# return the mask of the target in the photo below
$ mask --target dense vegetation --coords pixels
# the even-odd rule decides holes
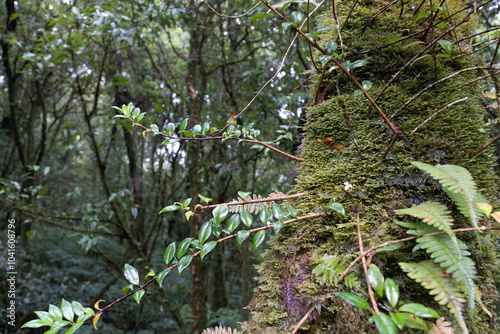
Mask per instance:
[[[452,210],[456,228],[482,225],[488,217],[478,207],[462,209],[467,203],[449,194],[446,176],[435,176],[429,166],[422,168],[444,184],[440,185],[412,165],[412,161],[463,166],[469,170],[475,182],[461,169],[453,170],[461,178],[460,186],[479,202],[491,202],[494,212],[499,210],[498,172],[494,145],[470,155],[498,134],[497,57],[499,32],[495,3],[484,2],[468,6],[460,1],[444,4],[396,2],[345,1],[332,10],[332,3],[307,1],[263,2],[255,9],[246,1],[24,1],[6,0],[0,11],[4,23],[1,34],[0,103],[0,221],[15,221],[16,249],[16,326],[7,325],[8,295],[2,295],[2,326],[9,332],[20,332],[20,325],[36,318],[34,310],[47,310],[50,303],[68,310],[61,298],[91,307],[101,308],[127,293],[127,284],[140,285],[163,271],[176,254],[183,268],[181,242],[190,237],[208,245],[230,233],[267,225],[268,229],[220,243],[202,260],[194,256],[178,278],[176,270],[146,288],[146,294],[133,294],[140,306],[131,297],[105,311],[97,323],[99,331],[199,333],[207,327],[221,325],[256,333],[292,331],[305,315],[304,332],[376,332],[376,326],[367,322],[371,312],[346,304],[349,295],[333,295],[339,291],[354,292],[369,300],[362,264],[356,263],[343,282],[337,285],[341,270],[359,255],[358,236],[365,238],[365,249],[404,237],[418,220],[394,224],[395,213],[426,201],[440,202]],[[380,269],[387,285],[399,285],[398,299],[422,303],[435,309],[458,329],[467,327],[472,332],[496,331],[492,302],[496,298],[497,242],[492,232],[452,234],[444,224],[430,226],[418,235],[446,230],[453,245],[471,267],[463,293],[468,307],[445,308],[402,271],[429,259],[424,252],[413,254],[414,240],[396,252],[369,256],[371,274]],[[411,66],[371,105],[365,94],[376,97],[395,73],[410,61]],[[421,91],[393,122],[384,122],[376,109],[379,105],[388,116]],[[259,199],[272,198],[249,206],[231,206],[212,210],[206,205]],[[7,262],[7,231],[0,244],[2,264]],[[440,114],[410,135],[411,131],[439,110]],[[263,240],[273,228],[277,235],[268,246]],[[261,249],[269,248],[258,271],[253,266],[261,262]],[[286,193],[304,195],[281,203]],[[435,81],[452,76],[452,80],[434,86]],[[8,281],[0,282],[1,290],[8,291]],[[196,243],[183,244],[196,253]],[[89,324],[78,332],[94,331]],[[297,29],[313,33],[301,37]],[[426,219],[408,210],[409,215]]]

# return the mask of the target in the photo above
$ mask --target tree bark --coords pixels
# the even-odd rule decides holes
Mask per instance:
[[[250,305],[254,317],[242,327],[246,333],[289,333],[310,308],[316,307],[302,327],[304,333],[377,333],[375,326],[367,321],[371,313],[357,308],[332,295],[332,291],[351,291],[344,286],[323,285],[310,273],[324,254],[343,257],[348,263],[359,254],[355,213],[360,208],[364,249],[406,236],[406,231],[393,222],[396,210],[429,200],[441,202],[452,208],[438,183],[410,165],[411,160],[433,164],[455,164],[466,168],[471,172],[483,195],[498,209],[499,178],[493,171],[495,163],[491,147],[477,157],[470,157],[469,153],[490,139],[482,129],[484,122],[480,100],[481,87],[476,83],[457,89],[462,84],[475,78],[479,71],[461,74],[424,93],[394,118],[407,140],[397,140],[391,150],[387,150],[394,136],[363,95],[354,95],[355,85],[338,69],[326,74],[321,83],[317,76],[312,91],[313,96],[318,88],[324,97],[320,103],[308,107],[301,157],[307,160],[301,165],[295,192],[309,191],[308,195],[290,202],[299,210],[299,215],[323,210],[326,203],[323,194],[331,195],[331,202],[341,202],[347,211],[347,218],[333,215],[285,226],[270,242],[271,249],[265,253],[265,261],[259,268],[259,288]],[[405,46],[418,40],[418,35],[397,45],[388,46],[367,54],[354,53],[389,44],[388,37],[395,36],[400,38],[428,27],[430,20],[415,20],[409,7],[390,6],[364,29],[365,24],[389,1],[365,3],[356,6],[353,1],[344,1],[340,6],[338,16],[344,21],[350,9],[355,7],[341,35],[347,55],[354,54],[343,61],[368,60],[368,64],[349,72],[360,82],[367,80],[374,82],[369,95],[376,96],[399,69],[435,38],[451,27],[448,20],[447,27],[428,34],[422,45]],[[473,57],[452,59],[425,57],[413,62],[378,99],[377,103],[388,116],[421,90],[438,79],[444,78],[461,69],[477,66],[478,60]],[[432,307],[452,322],[453,316],[417,284],[405,275],[397,263],[425,256],[410,251],[415,244],[409,244],[400,252],[376,253],[372,260],[384,274],[398,282],[402,299]],[[497,295],[495,280],[498,275],[496,244],[494,238],[484,237],[481,251],[473,235],[462,234],[458,237],[468,244],[478,271],[477,283],[482,294],[482,300],[490,310]],[[467,321],[470,332],[483,333],[498,328],[496,321],[481,310],[476,310],[475,322],[469,317]],[[445,110],[412,135],[412,130],[441,108],[467,95],[467,103],[458,103]],[[475,18],[454,29],[459,37],[469,35],[474,28]],[[454,208],[455,228],[471,226]],[[337,40],[337,30],[322,35],[320,44]],[[466,6],[461,0],[448,4],[452,14]],[[325,27],[333,25],[330,7],[321,24]],[[341,151],[317,139],[326,138],[346,148]],[[362,267],[355,266],[360,281],[366,289]],[[464,19],[468,10],[453,17],[454,25]],[[353,185],[348,194],[343,190],[345,181]],[[441,40],[455,40],[451,32],[442,36]],[[287,291],[293,307],[281,296]],[[426,2],[420,12],[431,11]],[[438,54],[444,52],[436,45]]]

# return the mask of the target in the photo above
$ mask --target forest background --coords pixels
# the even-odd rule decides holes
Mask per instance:
[[[6,323],[7,296],[2,294],[0,326],[8,332],[21,332],[20,325],[34,318],[33,312],[49,304],[60,305],[62,297],[90,306],[97,300],[113,301],[123,295],[122,288],[128,284],[123,275],[124,263],[133,264],[144,276],[150,268],[162,269],[164,248],[193,234],[192,225],[199,215],[194,215],[189,222],[178,212],[158,214],[161,208],[191,197],[198,204],[198,193],[213,199],[213,203],[225,203],[237,198],[240,191],[263,196],[273,193],[287,193],[294,185],[299,163],[261,146],[233,141],[209,141],[198,144],[181,142],[162,145],[163,139],[118,118],[111,118],[119,112],[111,108],[131,102],[145,114],[141,123],[178,126],[188,118],[188,125],[209,123],[220,129],[233,120],[230,110],[245,112],[235,120],[237,125],[255,123],[260,139],[295,156],[299,150],[305,107],[311,99],[309,78],[314,70],[307,45],[274,16],[255,19],[254,13],[267,11],[262,8],[252,9],[248,1],[216,1],[212,3],[179,1],[6,1],[0,9],[2,55],[0,71],[0,226],[6,226],[9,219],[15,219],[17,241],[17,326],[11,329]],[[241,322],[249,319],[248,305],[254,292],[256,271],[264,245],[254,251],[250,239],[242,243],[228,242],[217,247],[204,261],[195,262],[192,269],[166,278],[162,289],[155,285],[139,307],[132,298],[107,311],[99,322],[100,332],[148,333],[163,332],[192,333],[216,324],[239,329]],[[483,33],[474,38],[473,51],[490,63],[498,49],[498,36]],[[479,31],[489,30],[493,34],[499,23],[497,3],[479,9]],[[484,113],[487,120],[498,119],[498,105],[492,80],[484,80]],[[307,2],[296,1],[283,12],[306,11]],[[500,133],[499,123],[492,122],[483,130],[495,137]],[[0,245],[3,275],[7,241],[6,231]],[[0,289],[7,292],[6,280],[0,282]],[[82,333],[93,331],[91,325],[81,328]],[[319,23],[312,18],[310,30]],[[234,17],[217,16],[216,11]]]

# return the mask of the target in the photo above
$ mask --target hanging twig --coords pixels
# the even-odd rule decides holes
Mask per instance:
[[[440,113],[445,110],[457,103],[466,101],[468,98],[469,97],[464,97],[464,98],[454,101],[444,107],[435,113],[423,122],[412,131],[411,134],[415,133],[415,132],[427,123],[434,118]]]
[[[382,159],[385,159],[392,148],[397,141],[399,137],[399,133],[396,133],[392,140],[391,141],[389,145],[384,152]]]

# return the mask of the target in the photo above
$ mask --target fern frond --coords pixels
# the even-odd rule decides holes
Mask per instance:
[[[464,333],[468,334],[469,333],[462,314],[462,303],[466,301],[454,282],[447,277],[448,275],[437,265],[431,260],[418,263],[399,263],[403,271],[407,272],[408,276],[422,284],[423,287],[429,290],[431,295],[435,295],[435,299],[439,304],[447,306],[455,317],[460,325]]]
[[[343,264],[343,260],[341,263],[339,257],[334,256],[325,254],[318,265],[313,269],[312,273],[316,276],[319,276],[323,275],[321,279],[322,283],[331,285],[334,283],[336,287],[338,284],[338,279],[339,273],[335,270],[339,263]],[[341,265],[340,272],[343,270],[343,265]]]
[[[439,181],[447,194],[457,206],[460,212],[471,221],[474,227],[478,227],[478,222],[484,215],[480,209],[473,204],[477,202],[482,203],[487,203],[483,196],[478,193],[476,189],[476,185],[470,173],[465,168],[454,165],[441,165],[433,166],[428,164],[417,162],[412,162],[413,165],[423,170]]]
[[[405,214],[422,219],[426,223],[435,227],[438,229],[447,233],[455,245],[455,246],[460,253],[460,250],[457,239],[451,228],[453,220],[446,206],[436,202],[425,202],[407,209],[402,209],[394,211],[400,215]]]
[[[472,317],[473,317],[475,306],[476,287],[473,280],[476,278],[477,271],[476,270],[474,261],[467,256],[471,254],[467,251],[468,247],[459,239],[460,254],[457,250],[450,239],[447,235],[438,235],[436,236],[430,236],[417,239],[417,243],[429,253],[431,257],[445,269],[447,274],[451,274],[454,280],[459,283],[461,290],[467,295],[468,299],[469,311]]]
[[[429,332],[429,334],[454,334],[454,330],[451,326],[451,322],[445,321],[445,317],[441,317],[443,318],[438,319]]]
[[[265,202],[261,202],[257,203],[250,203],[234,205],[229,206],[229,212],[234,213],[239,213],[244,209],[251,213],[258,213],[268,204]],[[262,199],[262,197],[263,196],[254,194],[254,195],[249,194],[242,197],[243,196],[238,196],[238,198],[233,200],[231,203],[236,202],[244,202],[252,200]]]

